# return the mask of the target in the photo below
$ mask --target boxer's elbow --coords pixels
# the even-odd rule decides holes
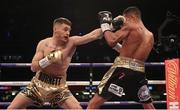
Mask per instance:
[[[111,32],[107,33],[109,32],[106,32],[105,35],[104,35],[107,43],[110,47],[114,47],[117,43],[117,40],[114,34]]]
[[[40,70],[40,67],[38,63],[34,63],[32,62],[31,66],[31,70],[32,72],[36,72]]]
[[[106,42],[108,43],[107,44],[112,48],[118,43],[114,42],[116,41],[110,40]]]
[[[31,66],[31,71],[33,72],[37,72],[37,68],[35,66]]]

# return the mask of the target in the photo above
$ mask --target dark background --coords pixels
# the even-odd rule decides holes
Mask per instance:
[[[179,4],[178,0],[1,0],[0,3],[0,63],[30,63],[35,51],[37,43],[41,40],[52,35],[52,23],[55,18],[61,17],[65,17],[72,21],[73,25],[71,35],[83,35],[99,27],[99,23],[97,15],[98,11],[106,10],[111,11],[114,17],[122,13],[123,10],[129,6],[137,6],[142,12],[142,19],[146,27],[154,33],[155,44],[153,49],[151,52],[147,62],[164,62],[165,59],[180,58],[180,19]],[[73,63],[87,62],[90,63],[112,63],[117,54],[117,53],[108,46],[104,40],[99,40],[77,47],[77,50],[72,59]],[[68,70],[68,74],[67,81],[90,81],[90,73],[93,73],[92,80],[101,80],[104,74],[110,67],[97,67],[93,68],[89,67],[70,67]],[[0,81],[30,81],[34,75],[31,71],[29,67],[18,68],[8,67],[0,67]],[[146,66],[146,75],[149,80],[165,80],[165,70],[164,66]],[[149,85],[154,100],[165,100],[165,84],[161,85]],[[15,95],[12,95],[12,92],[18,93],[18,91],[22,90],[22,87],[18,88],[8,87],[8,90],[4,90],[2,85],[0,92],[0,102],[6,101],[12,101]],[[71,86],[70,89],[79,101],[89,101],[89,95],[82,95],[76,96],[75,93],[81,93],[84,91],[90,91],[79,86]],[[154,106],[157,108],[166,109],[166,104],[158,104]],[[120,108],[120,105],[114,106],[109,106],[109,108]],[[130,108],[132,107],[129,105],[125,105],[121,107]],[[3,107],[0,106],[0,108],[7,108]],[[91,85],[87,87],[91,88]],[[132,108],[138,108],[137,106]]]
[[[83,35],[99,27],[99,23],[97,15],[98,11],[106,10],[111,11],[114,17],[122,13],[123,10],[129,6],[137,6],[142,12],[142,18],[146,27],[154,33],[155,43],[154,48],[151,53],[147,61],[148,62],[162,62],[166,59],[179,58],[179,48],[180,22],[179,17],[180,17],[178,0],[1,0],[0,7],[0,63],[11,62],[23,62],[30,63],[33,56],[35,52],[36,46],[39,41],[47,37],[52,36],[52,23],[55,18],[61,17],[65,17],[71,20],[73,24],[72,29],[71,35]],[[72,62],[113,62],[113,60],[117,54],[117,53],[108,46],[104,40],[98,40],[88,44],[77,47],[77,50],[72,59]],[[8,68],[1,68],[1,80],[28,80],[33,76],[29,75],[30,70],[29,68],[20,69]],[[78,68],[74,69],[72,68],[67,71],[71,74],[69,79],[75,80],[79,79],[83,80],[88,79],[89,68]],[[164,79],[164,67],[156,67],[154,68],[147,68],[148,71],[153,74],[147,76],[150,79]],[[166,19],[170,19],[167,25],[163,27],[163,31],[158,35],[158,30]],[[98,76],[101,77],[108,68],[100,68],[101,74],[96,76],[93,77],[98,80]],[[85,77],[82,79],[79,77],[80,75]],[[93,72],[99,71],[96,68]],[[25,75],[26,72],[28,75]]]

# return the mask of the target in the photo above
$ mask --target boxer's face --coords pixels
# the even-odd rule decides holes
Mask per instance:
[[[70,30],[71,32],[71,27],[69,25],[62,23],[64,24],[60,24],[58,23],[54,25],[54,33],[57,38],[64,42],[67,42],[69,40]]]

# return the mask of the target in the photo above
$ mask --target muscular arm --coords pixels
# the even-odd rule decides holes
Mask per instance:
[[[104,32],[104,36],[106,40],[106,41],[110,47],[114,47],[117,43],[122,41],[122,40],[128,36],[129,32],[129,30],[125,27],[124,27],[119,30],[115,32],[108,31]]]
[[[36,72],[40,70],[41,68],[39,65],[39,60],[40,60],[44,57],[43,52],[41,49],[42,45],[42,41],[40,41],[37,46],[35,55],[34,56],[32,60],[31,66],[31,70],[34,72]]]
[[[81,36],[77,36],[71,37],[73,40],[75,45],[80,45],[88,43],[95,40],[100,39],[101,35],[102,37],[102,32],[100,28],[98,29],[96,29],[85,35]]]

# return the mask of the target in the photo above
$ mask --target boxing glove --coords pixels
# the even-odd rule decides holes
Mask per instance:
[[[100,21],[100,25],[103,33],[106,31],[111,31],[111,29],[110,25],[112,21],[112,13],[108,11],[100,11],[98,14],[99,19]]]
[[[120,29],[125,22],[126,20],[124,16],[118,15],[120,16],[115,17],[112,21],[111,27],[112,31],[116,31]]]
[[[45,57],[39,61],[39,66],[42,68],[44,68],[48,66],[53,63],[63,62],[61,61],[62,59],[62,53],[59,49],[58,51],[54,51],[50,53]]]

